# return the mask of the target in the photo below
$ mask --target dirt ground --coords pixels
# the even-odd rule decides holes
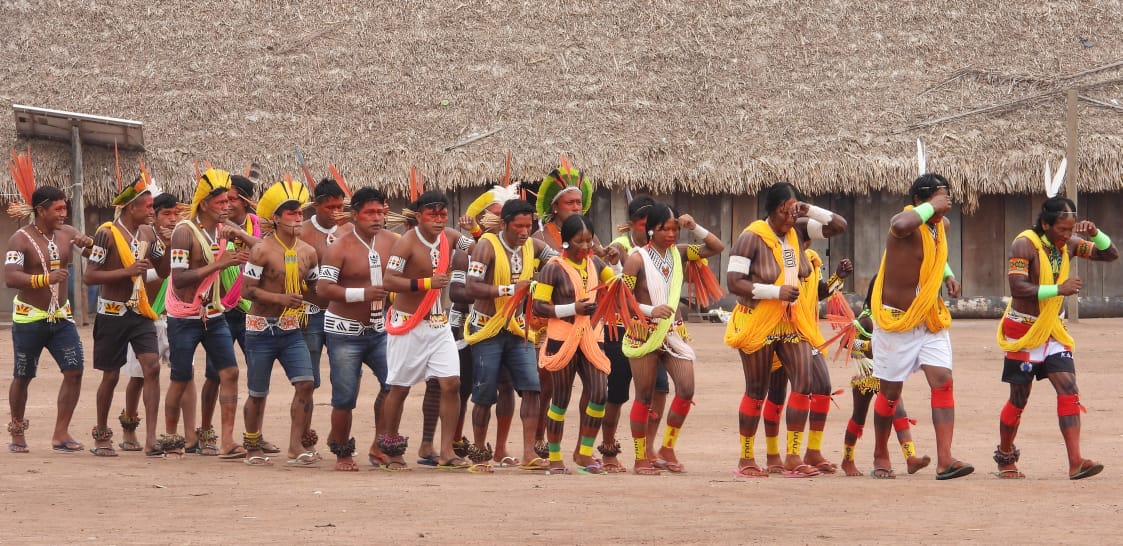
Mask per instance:
[[[417,468],[411,473],[386,473],[364,465],[359,473],[333,473],[329,460],[312,467],[249,468],[239,462],[192,455],[181,461],[144,458],[139,452],[111,459],[51,453],[49,441],[60,374],[47,354],[31,389],[28,407],[30,455],[0,454],[0,543],[74,543],[135,544],[229,542],[302,543],[398,542],[403,543],[814,543],[1074,543],[1118,536],[1123,527],[1123,468],[1111,458],[1123,445],[1117,390],[1123,381],[1111,338],[1123,331],[1123,319],[1095,319],[1072,325],[1083,405],[1084,455],[1107,464],[1101,476],[1069,482],[1051,386],[1039,384],[1026,412],[1018,439],[1026,481],[1001,481],[993,476],[998,414],[1007,393],[999,378],[1001,357],[994,339],[995,321],[956,321],[953,325],[958,418],[954,454],[977,467],[975,475],[947,482],[934,481],[934,467],[890,481],[838,475],[804,479],[735,479],[730,474],[737,461],[736,412],[744,380],[734,354],[721,343],[722,325],[691,324],[698,356],[696,402],[681,435],[678,454],[690,471],[683,475],[550,476],[514,469],[499,469],[491,476]],[[926,385],[918,375],[905,385],[909,409],[920,422],[913,430],[920,453],[935,455]],[[86,444],[94,419],[95,387],[101,375],[90,368],[89,328],[85,328],[87,373],[71,433]],[[287,428],[290,391],[278,366],[266,415],[266,433],[278,442]],[[835,462],[841,459],[843,430],[851,409],[850,394],[843,394],[830,414],[823,452]],[[420,437],[420,388],[408,400],[401,430],[413,438],[411,456]],[[361,454],[372,438],[372,417],[368,409],[357,411],[354,430]],[[0,351],[0,393],[5,420],[12,362],[10,351]],[[330,389],[318,391],[314,427],[327,437]],[[872,425],[858,447],[860,469],[870,470]],[[370,409],[376,384],[367,375],[358,407]],[[838,364],[830,365],[835,386],[844,386],[852,372]],[[569,423],[566,450],[575,444],[575,426]],[[114,417],[123,403],[123,384],[114,403]],[[899,450],[894,449],[894,465],[903,468]]]

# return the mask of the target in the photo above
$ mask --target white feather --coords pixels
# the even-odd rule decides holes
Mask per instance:
[[[1050,161],[1047,159],[1045,163],[1044,172],[1044,189],[1048,199],[1054,196],[1050,194],[1051,182],[1051,178],[1052,178]]]
[[[926,159],[926,150],[921,138],[917,138],[917,143],[918,175],[922,175],[927,172]]]
[[[1067,158],[1063,158],[1055,174],[1053,175],[1052,184],[1050,188],[1051,197],[1058,195],[1060,189],[1063,184],[1067,168]]]
[[[163,193],[159,186],[157,184],[153,178],[149,180],[148,190],[153,198]]]

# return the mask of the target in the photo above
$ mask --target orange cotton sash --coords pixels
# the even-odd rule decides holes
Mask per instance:
[[[549,371],[559,371],[569,364],[579,348],[590,363],[599,370],[608,374],[612,366],[610,361],[598,344],[603,341],[603,323],[592,325],[589,315],[575,314],[572,323],[562,318],[550,318],[547,327],[548,343],[543,343],[539,352],[539,367]],[[560,256],[554,256],[550,261],[556,263],[568,275],[570,283],[574,288],[574,300],[579,301],[587,297],[598,283],[599,279],[595,269],[594,259],[586,259],[586,278],[582,280],[578,271]],[[562,341],[561,347],[553,355],[546,353],[549,340]]]

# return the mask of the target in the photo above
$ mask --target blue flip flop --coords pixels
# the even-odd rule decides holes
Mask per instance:
[[[435,467],[439,465],[438,461],[434,458],[434,455],[431,455],[427,457],[421,457],[417,459],[416,463],[419,465]]]
[[[76,453],[84,450],[84,446],[79,442],[73,440],[69,440],[60,444],[52,444],[52,450],[57,453]]]

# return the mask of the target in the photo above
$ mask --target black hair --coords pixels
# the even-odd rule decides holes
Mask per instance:
[[[161,193],[153,198],[153,207],[155,212],[158,212],[164,209],[177,207],[178,199],[173,194],[167,193]]]
[[[440,206],[447,208],[449,203],[446,195],[439,191],[431,190],[423,193],[413,204],[410,208],[418,213],[425,208],[430,208]]]
[[[500,217],[503,222],[511,222],[516,216],[529,214],[533,217],[536,212],[535,207],[525,200],[519,199],[512,199],[505,202],[500,213]]]
[[[647,221],[646,228],[649,234],[655,229],[661,226],[668,221],[677,218],[677,213],[670,205],[656,202],[651,208],[647,216]]]
[[[867,309],[871,308],[872,294],[874,290],[875,285],[877,278],[877,273],[871,279],[867,289],[866,294],[864,301],[864,308]]]
[[[579,214],[572,215],[563,222],[560,232],[561,238],[563,242],[568,242],[574,237],[580,233],[587,230],[591,233],[594,231],[591,221],[583,215]]]
[[[51,186],[41,186],[34,191],[31,198],[33,208],[48,207],[55,201],[67,199],[65,195],[59,188]]]
[[[350,202],[351,210],[358,212],[368,203],[373,201],[384,205],[386,201],[385,195],[378,189],[367,187],[363,187],[353,193]]]
[[[286,211],[293,210],[300,210],[301,206],[299,202],[292,200],[288,200],[290,201],[286,201],[280,205],[274,210],[273,215],[277,216]]]
[[[231,188],[235,190],[241,197],[253,199],[254,185],[248,178],[240,175],[232,175],[230,176],[231,182]]]
[[[1044,225],[1053,225],[1061,217],[1065,215],[1076,215],[1076,206],[1074,202],[1064,197],[1056,196],[1046,200],[1042,205],[1033,229],[1038,235],[1044,235]]]
[[[629,221],[637,221],[647,217],[651,209],[656,203],[654,199],[647,195],[642,195],[634,198],[628,205],[627,213]]]
[[[765,208],[766,214],[771,214],[781,207],[785,203],[792,199],[799,201],[803,200],[802,196],[796,189],[794,185],[788,182],[780,182],[772,185],[765,190]]]
[[[950,187],[948,181],[941,175],[933,173],[926,173],[915,179],[910,188],[909,195],[913,205],[925,202],[935,194],[938,189],[942,187],[950,194]]]
[[[331,198],[342,198],[346,195],[335,179],[331,178],[324,178],[315,186],[313,196],[314,202],[319,203]]]

